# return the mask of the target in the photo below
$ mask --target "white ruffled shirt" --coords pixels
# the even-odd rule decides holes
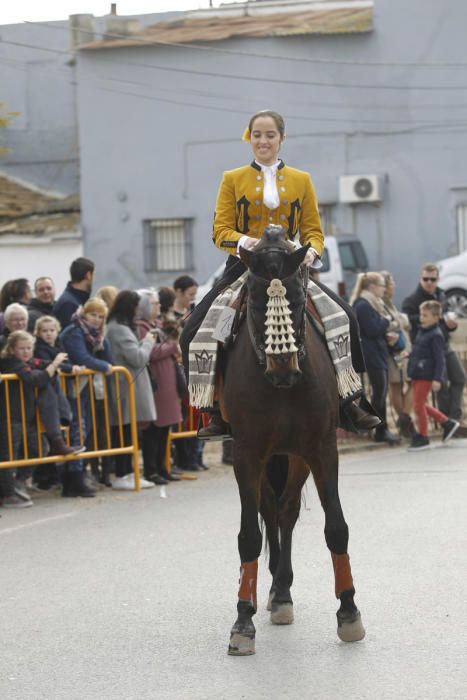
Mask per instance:
[[[276,209],[280,203],[280,199],[277,186],[276,173],[281,161],[279,160],[271,166],[264,165],[255,160],[255,163],[260,167],[264,177],[263,201],[268,210]]]

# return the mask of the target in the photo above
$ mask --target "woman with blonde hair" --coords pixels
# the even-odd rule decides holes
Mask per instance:
[[[363,352],[368,376],[372,390],[372,404],[383,421],[382,425],[378,426],[375,431],[375,442],[398,443],[399,438],[388,430],[386,422],[386,401],[388,390],[388,367],[389,349],[388,342],[393,341],[396,336],[394,330],[397,325],[391,318],[384,305],[383,296],[386,286],[383,276],[378,272],[359,273],[351,298],[351,302],[359,323]]]
[[[95,297],[102,300],[106,304],[109,314],[113,306],[115,299],[120,291],[116,287],[111,285],[107,285],[100,288],[96,291]]]
[[[412,406],[412,397],[411,384],[407,380],[407,364],[411,347],[410,334],[410,322],[407,315],[398,310],[394,303],[393,298],[395,287],[395,281],[393,275],[388,271],[381,271],[386,286],[383,295],[384,306],[391,318],[397,325],[394,329],[397,336],[389,345],[388,369],[389,395],[391,403],[398,417],[397,424],[402,437],[413,438],[416,432],[411,416]]]

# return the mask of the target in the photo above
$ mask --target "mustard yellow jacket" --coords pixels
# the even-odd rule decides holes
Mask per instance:
[[[282,225],[286,230],[289,237],[292,241],[298,232],[301,245],[309,244],[321,255],[324,247],[323,236],[315,191],[308,173],[287,166],[281,161],[276,174],[280,205],[275,209],[270,211],[263,203],[264,177],[258,163],[254,161],[249,165],[225,172],[218,192],[213,227],[213,240],[216,246],[225,251],[235,255],[239,239],[244,235],[260,238],[265,228],[270,224]]]

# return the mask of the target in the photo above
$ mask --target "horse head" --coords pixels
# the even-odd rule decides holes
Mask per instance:
[[[303,341],[305,298],[304,279],[299,269],[308,250],[308,245],[297,249],[287,240],[285,230],[280,226],[271,225],[266,228],[258,244],[251,251],[240,247],[240,257],[249,270],[248,283],[248,325],[252,342],[266,357],[266,368],[265,375],[275,388],[290,388],[295,385],[301,373],[298,363],[299,344]]]

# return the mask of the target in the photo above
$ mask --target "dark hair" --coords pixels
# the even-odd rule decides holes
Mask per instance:
[[[108,317],[107,321],[115,320],[117,323],[128,326],[134,330],[136,328],[135,321],[136,311],[140,300],[140,296],[137,292],[130,290],[122,290],[117,294],[111,310]]]
[[[170,287],[161,287],[158,292],[159,296],[160,305],[160,309],[162,314],[167,313],[170,308],[175,302],[175,294],[174,290]]]
[[[173,284],[174,289],[184,292],[189,288],[193,286],[199,286],[195,279],[188,275],[182,275],[175,280]]]
[[[282,139],[284,138],[285,132],[285,123],[283,117],[278,113],[274,111],[270,110],[262,110],[255,113],[250,119],[248,128],[251,133],[253,128],[253,124],[256,119],[262,117],[271,117],[274,121]]]
[[[95,268],[95,265],[93,261],[87,258],[79,257],[72,262],[70,268],[70,276],[71,282],[79,282],[83,281],[86,276],[89,272],[94,272]]]
[[[29,281],[25,278],[20,278],[16,279],[10,280],[4,284],[0,293],[0,307],[3,312],[9,304],[18,302],[22,299],[28,288],[30,288]]]

